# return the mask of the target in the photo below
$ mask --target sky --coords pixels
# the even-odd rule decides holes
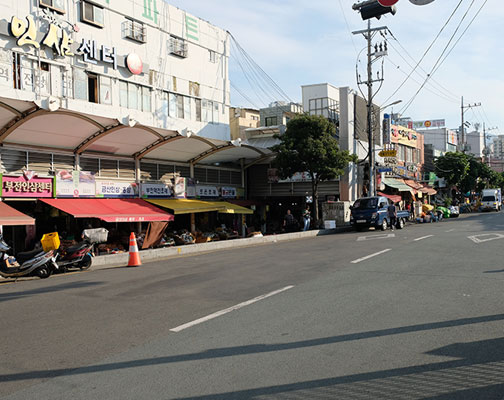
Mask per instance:
[[[383,60],[384,82],[374,101],[382,107],[399,99],[403,102],[386,110],[400,113],[415,120],[445,119],[449,128],[459,128],[461,119],[461,96],[466,106],[481,103],[480,107],[466,108],[465,119],[473,125],[468,130],[473,130],[475,124],[486,125],[489,135],[504,133],[504,82],[501,71],[504,59],[501,40],[504,36],[504,8],[501,0],[436,0],[428,5],[416,6],[405,0],[398,0],[396,14],[383,16],[380,20],[372,19],[372,26],[387,26],[394,36],[388,36],[388,55]],[[166,0],[171,4],[230,32],[238,43],[286,95],[283,99],[271,85],[260,90],[247,81],[255,82],[251,71],[243,72],[239,65],[245,65],[245,59],[235,46],[231,47],[230,73],[232,106],[247,107],[264,107],[272,101],[289,99],[301,103],[301,85],[327,83],[337,86],[349,86],[357,91],[356,66],[364,79],[366,72],[366,43],[363,35],[351,35],[352,31],[365,29],[368,25],[352,7],[354,0],[227,0]],[[448,52],[483,5],[481,11],[446,59],[432,75],[431,71],[449,43]],[[416,70],[398,92],[394,93],[409,74],[447,22],[458,5],[457,10]],[[411,104],[409,103],[429,74],[430,78]],[[381,70],[381,60],[374,63],[374,71]],[[456,32],[466,11],[466,17]],[[384,40],[378,35],[377,41]]]

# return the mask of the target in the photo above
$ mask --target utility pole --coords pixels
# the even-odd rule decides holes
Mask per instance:
[[[367,41],[367,81],[361,81],[359,75],[357,78],[357,83],[367,85],[368,89],[367,98],[367,124],[369,172],[370,176],[368,190],[368,196],[376,196],[375,177],[375,161],[374,148],[373,125],[373,83],[383,81],[383,72],[381,77],[378,75],[377,79],[373,80],[372,65],[374,61],[388,54],[387,51],[387,44],[375,45],[373,53],[372,39],[373,39],[375,33],[389,30],[386,26],[374,28],[371,28],[371,23],[368,19],[368,28],[364,30],[352,32],[354,34],[363,34],[363,35]]]
[[[465,124],[464,117],[465,110],[468,109],[481,106],[481,103],[476,103],[472,104],[464,105],[464,100],[462,95],[461,102],[461,150],[464,154],[466,150]]]

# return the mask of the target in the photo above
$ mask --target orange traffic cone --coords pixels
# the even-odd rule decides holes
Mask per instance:
[[[130,238],[129,253],[129,258],[128,267],[131,267],[138,266],[142,265],[140,259],[139,252],[134,232],[131,232]]]

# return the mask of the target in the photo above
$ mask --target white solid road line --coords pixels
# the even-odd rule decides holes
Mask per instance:
[[[433,235],[429,235],[415,239],[414,240],[414,241],[418,241],[429,238],[435,236]]]
[[[207,321],[218,317],[233,311],[244,307],[264,299],[275,295],[295,287],[291,285],[275,291],[265,294],[244,302],[214,313],[179,326],[169,330],[175,332],[179,332],[195,325],[200,324]]]
[[[371,258],[385,253],[391,251],[391,249],[385,249],[385,250],[369,255],[355,260],[351,261],[351,263],[356,264]]]

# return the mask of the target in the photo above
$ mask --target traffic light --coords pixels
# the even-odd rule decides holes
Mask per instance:
[[[387,7],[383,6],[376,0],[369,0],[355,5],[353,5],[353,9],[359,11],[363,20],[366,20],[371,18],[375,18],[380,19],[382,15],[390,13],[395,16],[397,10],[396,6]]]

